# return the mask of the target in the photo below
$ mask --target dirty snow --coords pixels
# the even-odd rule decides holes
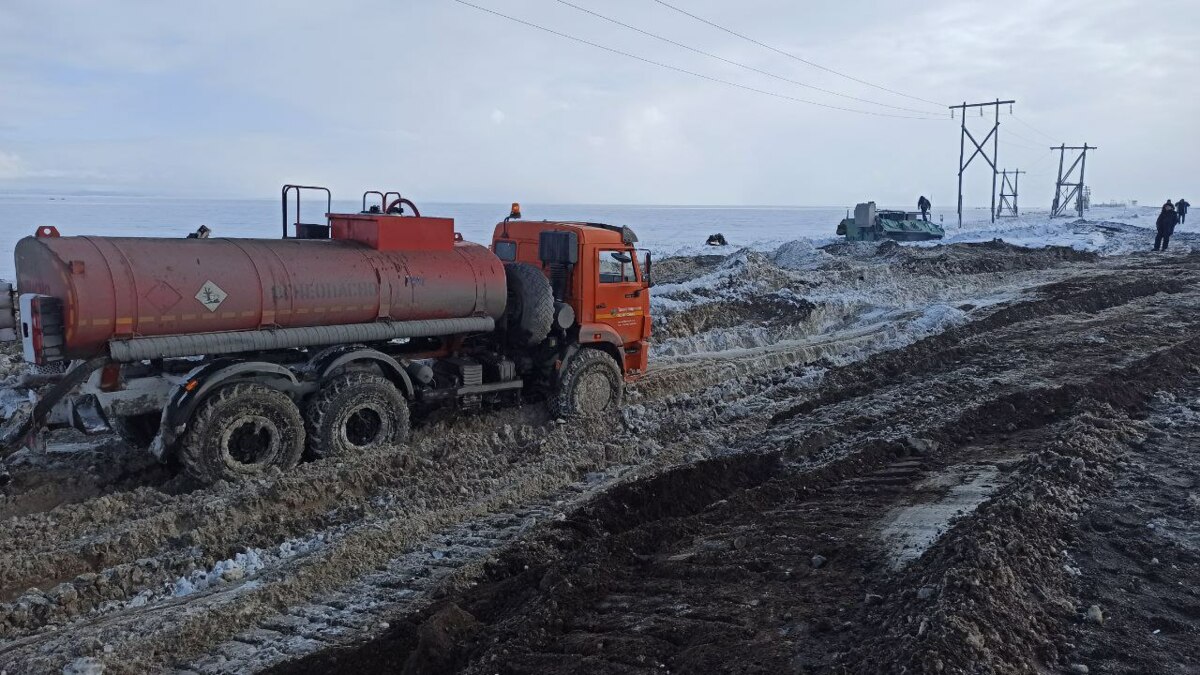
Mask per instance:
[[[819,387],[828,367],[932,335],[970,320],[978,310],[1015,297],[1037,280],[1052,280],[1068,273],[1061,269],[1037,269],[1021,275],[1000,271],[955,274],[919,267],[937,254],[952,257],[957,248],[928,251],[928,246],[899,247],[903,253],[881,251],[878,244],[821,248],[833,238],[768,239],[734,249],[701,272],[656,287],[652,295],[655,322],[712,310],[712,325],[686,325],[655,339],[655,369],[687,371],[686,385],[661,385],[660,400],[634,391],[624,420],[640,434],[637,457],[619,456],[623,444],[607,437],[591,448],[557,427],[542,428],[540,419],[517,427],[490,425],[486,417],[458,423],[450,453],[432,440],[436,433],[417,438],[415,456],[440,472],[449,459],[461,454],[490,470],[464,464],[455,475],[458,491],[436,491],[408,474],[428,470],[407,463],[394,479],[375,481],[382,468],[352,461],[338,479],[364,482],[363,496],[323,490],[312,500],[319,504],[356,502],[374,516],[352,518],[357,537],[347,546],[335,527],[268,547],[248,547],[237,532],[208,532],[219,560],[185,551],[179,555],[197,563],[127,585],[116,605],[99,604],[98,613],[186,598],[189,604],[209,595],[226,596],[224,584],[250,594],[273,587],[271,577],[282,563],[318,570],[323,584],[345,583],[351,589],[367,573],[321,552],[358,546],[365,556],[372,548],[399,551],[441,521],[414,521],[414,515],[434,508],[460,510],[458,517],[542,495],[554,485],[533,469],[522,468],[508,495],[496,487],[507,485],[509,458],[554,464],[554,479],[566,483],[580,465],[599,470],[659,457],[679,462],[683,450],[669,445],[684,433],[707,434],[687,452],[733,452],[722,439],[722,428],[742,420],[765,419],[780,395]],[[157,510],[186,512],[202,499],[216,510],[231,509],[238,496],[218,489],[189,496],[159,496],[150,489],[113,496],[111,502],[140,515],[136,531],[147,538],[126,540],[91,520],[126,520],[106,502],[58,510],[38,532],[78,527],[105,545],[146,548],[170,529],[150,522]],[[1146,229],[1113,219],[1095,223],[1030,219],[964,229],[951,235],[959,241],[1016,240],[1033,247],[1052,244],[1107,254],[1145,246]],[[304,528],[327,527],[324,515],[308,502],[293,508],[309,520],[302,520],[265,496],[254,506],[280,510],[270,516],[285,525],[267,526],[273,543]],[[780,373],[771,387],[748,391],[745,376],[755,370]],[[973,478],[949,491],[971,505],[986,484]],[[433,561],[461,564],[453,546],[442,545],[427,552]],[[384,582],[408,566],[395,567],[377,550]],[[327,478],[333,467],[308,465],[297,474]],[[401,489],[413,496],[392,504],[389,496]],[[773,360],[791,366],[786,373],[763,365]],[[714,371],[716,383],[704,388],[704,371]],[[63,443],[58,449],[76,453],[84,447]],[[315,483],[299,481],[289,490],[309,489]],[[477,504],[476,491],[495,503]],[[975,249],[974,258],[989,258],[991,253]],[[594,459],[594,467],[567,450]],[[642,390],[656,387],[652,376]],[[82,604],[96,608],[94,597]],[[373,578],[365,586],[384,585]]]

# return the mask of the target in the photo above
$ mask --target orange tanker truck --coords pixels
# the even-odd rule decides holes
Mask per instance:
[[[495,228],[490,248],[462,240],[451,219],[421,216],[415,205],[394,192],[367,191],[359,213],[330,213],[331,197],[326,188],[288,185],[282,189],[282,239],[65,236],[46,226],[16,245],[17,297],[12,317],[28,363],[56,379],[28,412],[10,421],[0,442],[6,451],[33,444],[46,426],[69,425],[90,433],[112,430],[206,483],[258,475],[273,467],[287,471],[305,455],[318,459],[407,441],[412,418],[446,406],[466,410],[526,400],[544,400],[556,417],[610,412],[620,405],[625,384],[644,374],[648,358],[650,255],[640,256],[630,229],[594,223],[521,220],[519,207]],[[323,222],[300,222],[301,195],[319,191],[326,208]]]

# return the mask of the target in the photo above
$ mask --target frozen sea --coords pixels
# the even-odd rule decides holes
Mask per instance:
[[[0,280],[13,278],[12,251],[17,240],[44,225],[55,225],[63,235],[151,236],[182,237],[204,224],[213,229],[213,236],[276,238],[282,229],[279,200],[189,199],[122,196],[56,196],[0,193]],[[524,218],[580,220],[630,226],[639,235],[639,246],[652,250],[656,256],[722,251],[703,246],[708,235],[720,231],[730,243],[727,252],[741,248],[769,251],[788,241],[807,240],[816,246],[835,241],[835,226],[846,214],[846,207],[760,206],[674,206],[559,204],[522,204]],[[954,212],[934,209],[934,221],[944,219],[948,241],[976,241],[1002,238],[1023,246],[1063,245],[1112,253],[1117,252],[1103,230],[1076,224],[1074,218],[1050,219],[1046,210],[1029,210],[1020,218],[990,222],[987,209],[969,209],[964,216],[964,227],[958,229]],[[508,213],[509,203],[417,203],[423,215],[454,217],[457,229],[467,240],[488,243],[495,224]],[[1093,209],[1086,214],[1089,221],[1112,221],[1153,228],[1155,207]],[[322,222],[323,205],[314,200],[301,202],[305,222]],[[334,201],[332,210],[355,212],[361,208],[360,202]],[[906,208],[882,204],[880,208]]]

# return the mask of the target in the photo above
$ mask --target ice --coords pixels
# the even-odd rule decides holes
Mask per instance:
[[[286,540],[273,549],[249,548],[231,558],[219,561],[207,570],[196,570],[185,576],[178,577],[171,586],[170,597],[183,597],[212,587],[222,582],[242,581],[254,576],[266,568],[277,565],[297,556],[315,551],[327,542],[329,537],[328,533],[319,533],[310,537]],[[146,602],[155,598],[148,596]]]
[[[7,387],[0,388],[0,422],[10,419],[15,414],[24,408],[32,407],[32,403],[29,396],[30,392]]]
[[[771,257],[772,261],[781,268],[792,270],[814,270],[828,262],[831,256],[818,247],[830,242],[826,240],[795,240],[783,244],[773,251]]]
[[[963,324],[967,321],[967,314],[957,308],[942,304],[935,304],[928,307],[916,318],[910,322],[909,329],[913,337],[924,337],[942,332],[952,327]]]

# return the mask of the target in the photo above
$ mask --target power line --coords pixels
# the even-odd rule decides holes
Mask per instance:
[[[564,0],[555,0],[561,4],[625,28],[658,40],[707,57],[791,84],[851,100],[922,115],[930,115],[929,111],[893,105],[869,99],[857,97],[798,81],[736,61],[715,54],[671,39],[626,23]]]
[[[1033,166],[1036,166],[1042,163],[1047,159],[1052,156],[1055,150],[1051,149],[1045,153]]]
[[[1020,149],[1026,151],[1036,151],[1041,149],[1035,147],[1006,140],[1003,144],[1007,149],[1011,149],[1015,148]]]
[[[861,84],[907,98],[938,106],[944,106],[945,104],[914,96],[863,80],[816,63],[769,45],[698,16],[662,0],[653,0],[661,5],[712,27],[776,53],[821,70],[825,71]]]
[[[1044,161],[1050,157],[1054,155],[1054,149],[1049,150],[1043,155],[1033,164],[1029,167],[1032,169],[1044,163]],[[1042,175],[1043,172],[1028,171],[1032,175]]]
[[[1032,145],[1029,146],[1029,147],[1040,150],[1042,146],[1041,142],[1037,141],[1021,135],[1015,132],[1011,129],[1009,129],[1005,132]]]
[[[1055,138],[1041,131],[1014,114],[1010,114],[1013,118],[1030,129],[1046,138],[1052,142],[1056,140]]]
[[[505,19],[517,23],[546,32],[556,36],[673,71],[720,84],[777,98],[834,110],[881,117],[920,120],[937,120],[943,118],[933,117],[919,117],[848,108],[822,103],[750,86],[699,73],[646,58],[571,35],[462,0],[452,0],[458,3]]]
[[[1002,143],[1006,148],[1018,148],[1024,151],[1033,152],[1041,151],[1042,146],[1034,146],[1021,142],[1017,142],[1010,139],[1007,136]]]

